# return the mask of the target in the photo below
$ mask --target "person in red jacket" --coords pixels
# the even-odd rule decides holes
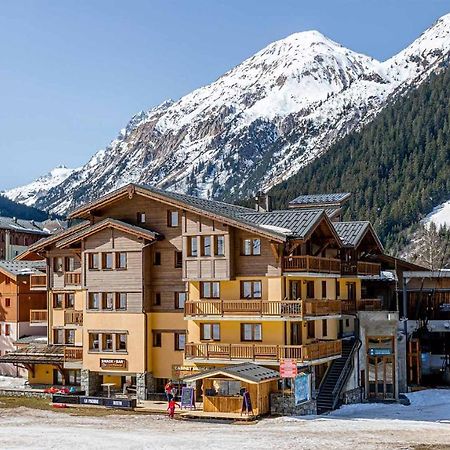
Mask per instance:
[[[169,414],[169,418],[172,419],[174,418],[175,408],[176,406],[180,407],[180,405],[173,399],[172,398],[169,402],[167,410],[168,410]]]

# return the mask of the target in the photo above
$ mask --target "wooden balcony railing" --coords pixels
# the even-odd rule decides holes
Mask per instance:
[[[69,285],[78,286],[81,284],[81,273],[79,272],[66,272],[64,275],[64,281],[65,285]]]
[[[83,324],[83,312],[81,311],[65,311],[64,313],[64,317],[65,325],[75,325],[82,326]]]
[[[305,272],[332,273],[341,273],[341,262],[339,259],[319,257],[305,255],[303,256],[286,256],[283,260],[283,265],[284,271]]]
[[[358,261],[357,264],[357,271],[358,275],[378,275],[378,277],[381,273],[381,265],[377,263],[368,262],[362,261]]]
[[[222,317],[227,316],[250,316],[273,317],[300,317],[298,318],[341,314],[341,309],[340,300],[317,299],[272,301],[262,300],[245,300],[209,300],[187,301],[185,304],[185,316],[191,317],[218,316]]]
[[[185,354],[186,359],[209,359],[230,360],[272,361],[276,362],[283,358],[295,359],[300,362],[309,362],[329,357],[341,355],[342,349],[342,342],[339,340],[331,340],[302,345],[278,345],[256,344],[236,344],[214,343],[186,343]]]
[[[46,289],[47,287],[47,277],[44,273],[43,275],[31,275],[30,278],[30,289]]]
[[[383,308],[383,301],[380,299],[364,299],[354,300],[346,299],[341,301],[342,313],[355,313],[359,311],[381,311]]]
[[[47,310],[30,310],[30,324],[45,324],[47,323],[48,313],[47,315]]]
[[[67,362],[82,361],[83,357],[83,349],[80,347],[65,347],[64,350],[64,361]]]

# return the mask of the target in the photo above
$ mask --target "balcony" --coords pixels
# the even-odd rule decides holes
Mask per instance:
[[[82,347],[64,347],[64,368],[69,369],[77,369],[82,367],[83,351]]]
[[[293,318],[300,320],[322,316],[337,315],[341,315],[341,307],[340,300],[312,299],[305,300],[287,300],[277,301],[255,300],[210,300],[188,301],[185,304],[185,317],[193,318],[197,317],[201,318],[208,317],[217,318],[238,319],[242,317],[251,318],[270,318],[279,320]]]
[[[255,344],[234,344],[212,343],[192,343],[186,344],[185,353],[185,358],[189,360],[214,361],[220,360],[225,361],[234,361],[238,362],[247,361],[256,361],[268,364],[278,364],[280,359],[295,359],[299,363],[312,363],[328,359],[333,359],[341,356],[342,350],[342,342],[339,340],[332,340],[328,341],[321,341],[309,344],[301,345],[277,345]]]
[[[30,325],[33,326],[42,326],[47,325],[48,315],[46,308],[45,310],[30,310]]]
[[[383,301],[380,299],[364,299],[354,300],[346,299],[341,301],[342,309],[342,313],[354,314],[359,311],[379,311],[383,310]]]
[[[44,273],[43,275],[31,275],[30,278],[30,289],[33,290],[46,290],[47,288],[47,277]]]
[[[381,265],[377,263],[368,262],[364,261],[358,261],[356,262],[342,262],[342,270],[341,272],[343,276],[348,275],[375,276],[379,276],[381,273]]]
[[[64,282],[65,286],[80,286],[81,284],[81,273],[79,272],[65,272],[64,277]]]
[[[73,325],[82,326],[83,324],[83,312],[81,311],[65,311],[64,314],[64,321],[65,325]]]
[[[283,258],[283,270],[286,272],[300,272],[336,274],[341,274],[341,263],[340,259],[319,257],[305,255],[303,256],[288,256]]]

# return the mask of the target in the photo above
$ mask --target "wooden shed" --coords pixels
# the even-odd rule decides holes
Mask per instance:
[[[185,378],[184,382],[191,383],[201,380],[203,381],[202,389],[203,395],[203,411],[212,413],[216,412],[225,413],[241,413],[246,402],[244,396],[250,399],[251,409],[251,413],[256,416],[268,413],[270,412],[270,393],[276,391],[278,387],[277,381],[280,377],[278,372],[252,363],[242,363],[208,371]]]

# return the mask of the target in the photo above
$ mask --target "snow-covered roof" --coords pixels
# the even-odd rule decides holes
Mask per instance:
[[[45,274],[46,270],[46,263],[44,260],[34,261],[28,261],[6,260],[0,260],[0,271],[9,275],[14,278],[18,276],[30,275],[39,274]]]
[[[0,216],[0,229],[5,229],[20,232],[32,234],[48,235],[49,233],[45,231],[41,223],[30,220],[26,220],[14,218],[10,217]]]

